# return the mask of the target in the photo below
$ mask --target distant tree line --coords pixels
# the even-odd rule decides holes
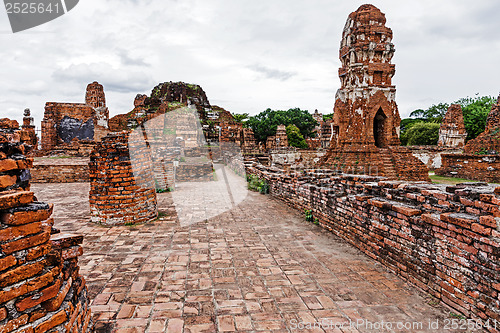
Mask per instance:
[[[438,140],[440,125],[445,115],[450,104],[446,103],[441,103],[433,105],[426,109],[418,109],[410,113],[410,118],[402,119],[401,124],[401,133],[400,137],[402,145],[436,145]],[[487,116],[496,100],[490,96],[474,97],[470,97],[462,98],[451,104],[457,104],[461,105],[464,119],[464,123],[467,133],[467,141],[475,138],[485,130]]]
[[[266,142],[268,137],[276,134],[278,125],[285,125],[290,147],[291,146],[303,149],[307,149],[307,144],[304,138],[315,137],[316,133],[314,129],[318,124],[311,114],[306,110],[302,110],[299,108],[294,108],[286,110],[274,110],[268,109],[254,116],[249,117],[248,114],[232,114],[236,121],[243,123],[243,126],[253,129],[255,137],[258,142]]]

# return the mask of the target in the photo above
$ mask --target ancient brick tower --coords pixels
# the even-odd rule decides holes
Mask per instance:
[[[405,148],[400,147],[399,136],[400,117],[395,99],[396,88],[392,84],[392,78],[395,72],[395,66],[391,62],[395,50],[392,41],[392,30],[385,26],[386,20],[385,15],[375,6],[366,4],[350,14],[344,28],[340,49],[340,58],[342,66],[339,70],[341,88],[337,91],[333,119],[333,133],[329,150],[320,163],[320,167],[326,167],[340,170],[347,173],[379,175],[394,179],[417,180],[429,180],[426,167]]]
[[[452,104],[448,109],[440,127],[439,134],[438,146],[447,147],[464,147],[467,134],[464,123],[463,115],[462,110],[460,105],[456,104]]]

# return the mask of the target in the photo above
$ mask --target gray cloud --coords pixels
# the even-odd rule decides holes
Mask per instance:
[[[259,65],[251,65],[253,66],[248,66],[248,68],[258,73],[263,74],[264,77],[270,79],[276,79],[281,81],[285,81],[290,79],[297,74],[295,72],[283,71],[276,69],[274,69]]]

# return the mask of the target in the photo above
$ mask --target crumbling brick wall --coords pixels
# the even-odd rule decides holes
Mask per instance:
[[[43,151],[49,152],[55,149],[63,149],[75,140],[83,140],[98,141],[109,132],[108,124],[109,118],[109,111],[106,105],[103,86],[95,81],[87,86],[85,99],[86,103],[66,103],[46,102],[44,116],[42,123],[42,132],[41,147]]]
[[[458,154],[442,154],[442,166],[434,172],[438,175],[462,178],[495,183],[500,183],[500,155],[480,155]]]
[[[18,126],[16,122],[0,121],[0,332],[91,332],[91,312],[84,278],[79,275],[78,258],[82,253],[82,236],[56,233],[51,216],[53,205],[37,202],[33,192],[29,191],[29,168],[33,160],[25,157],[27,146],[22,143],[23,133],[17,130]]]
[[[453,186],[387,181],[377,177],[346,175],[337,175],[331,170],[311,170],[307,172],[288,175],[279,170],[254,163],[247,168],[247,172],[266,179],[270,185],[270,194],[299,210],[311,210],[314,217],[318,219],[320,225],[354,245],[372,258],[382,263],[401,276],[468,317],[500,321],[499,297],[500,293],[500,190],[490,186],[467,184]]]
[[[120,132],[110,134],[103,138],[92,153],[90,157],[89,169],[91,186],[89,197],[92,221],[98,223],[106,225],[118,225],[143,223],[156,218],[158,213],[151,155],[149,149],[143,141],[129,139],[134,132]]]

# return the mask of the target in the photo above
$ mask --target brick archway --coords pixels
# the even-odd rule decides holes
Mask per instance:
[[[373,138],[374,136],[375,145],[380,148],[385,147],[388,145],[387,134],[386,135],[387,123],[387,117],[384,113],[382,109],[383,108],[379,108],[373,120]]]

